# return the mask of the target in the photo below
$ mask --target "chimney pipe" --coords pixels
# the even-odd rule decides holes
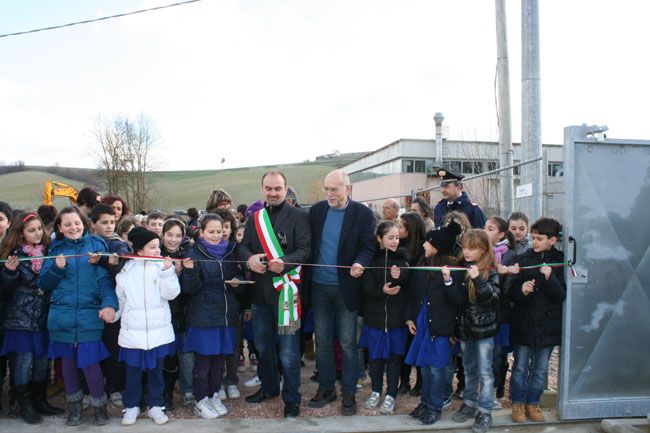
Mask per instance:
[[[435,130],[435,162],[438,166],[442,166],[442,124],[444,120],[443,114],[439,112],[434,114]]]

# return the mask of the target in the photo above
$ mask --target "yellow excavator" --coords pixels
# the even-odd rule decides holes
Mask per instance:
[[[44,185],[43,202],[44,205],[53,205],[53,199],[55,196],[68,197],[71,204],[76,204],[76,201],[78,193],[77,189],[64,183],[50,180],[47,180]]]

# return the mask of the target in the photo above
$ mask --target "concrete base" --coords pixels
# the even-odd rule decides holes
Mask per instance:
[[[639,418],[627,419],[606,419],[601,421],[601,428],[607,433],[650,433],[650,424],[648,420],[650,419],[650,413],[648,419]]]

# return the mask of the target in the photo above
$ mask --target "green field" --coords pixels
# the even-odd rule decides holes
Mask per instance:
[[[152,172],[148,175],[151,187],[151,207],[168,212],[177,209],[186,209],[190,207],[204,208],[210,193],[213,189],[223,189],[229,192],[233,199],[233,206],[242,203],[250,204],[261,197],[260,186],[261,177],[268,167],[253,167],[223,170]],[[34,209],[41,204],[44,182],[49,179],[65,183],[79,189],[84,183],[41,171],[31,170],[15,173],[0,175],[0,200],[8,203],[16,208]],[[314,163],[294,164],[276,167],[285,173],[289,183],[297,192],[300,202],[305,203],[313,203],[323,198],[322,182],[326,174],[340,164],[333,164]],[[59,209],[68,205],[67,198],[55,198],[54,205]]]
[[[10,204],[13,208],[18,209],[35,210],[42,202],[44,183],[48,180],[55,180],[70,185],[80,190],[84,183],[63,177],[53,175],[47,172],[35,171],[30,171],[32,170],[0,175],[0,201],[4,201]],[[62,197],[55,197],[53,204],[59,209],[69,205],[69,199]]]

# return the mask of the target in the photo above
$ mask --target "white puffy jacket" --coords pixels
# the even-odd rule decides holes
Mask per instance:
[[[156,262],[140,260],[129,260],[124,266],[116,278],[116,292],[119,303],[119,309],[116,320],[121,316],[121,326],[118,341],[119,346],[125,348],[149,350],[173,342],[175,338],[168,301],[174,299],[180,292],[180,285],[173,265],[165,271],[161,262]]]

